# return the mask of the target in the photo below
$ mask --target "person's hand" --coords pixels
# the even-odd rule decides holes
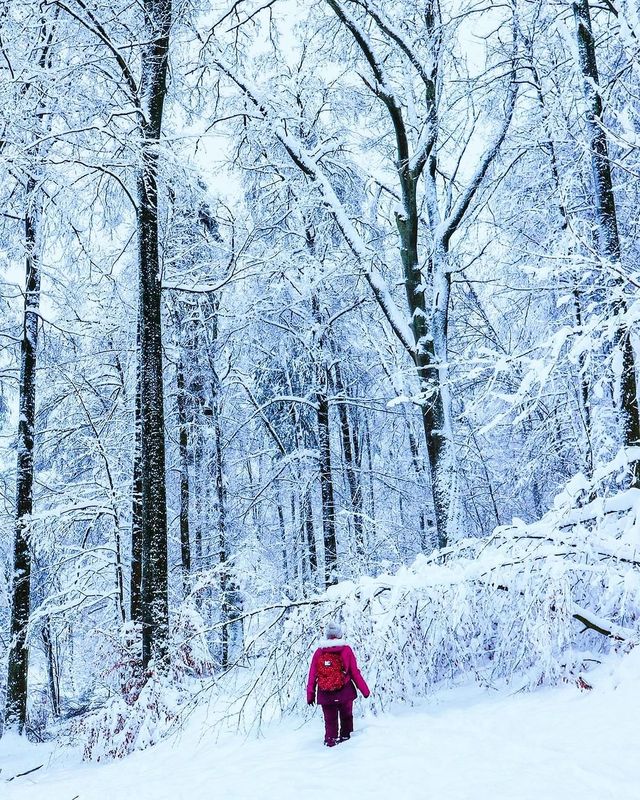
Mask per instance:
[[[307,704],[310,706],[312,706],[315,704],[315,700],[312,698],[311,698],[307,700]]]

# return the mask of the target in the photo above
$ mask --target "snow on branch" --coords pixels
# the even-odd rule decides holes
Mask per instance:
[[[415,352],[411,330],[404,316],[400,311],[392,297],[378,266],[379,257],[364,241],[346,211],[324,170],[315,158],[311,155],[298,138],[288,133],[283,119],[270,109],[266,101],[259,98],[259,93],[249,85],[246,79],[237,75],[234,69],[219,57],[215,55],[213,63],[220,71],[233,81],[246,97],[256,108],[272,133],[284,148],[293,162],[311,181],[317,189],[327,210],[331,213],[347,244],[358,261],[365,277],[381,309],[395,334],[409,354],[413,357]]]
[[[509,88],[507,95],[504,119],[500,128],[477,165],[465,188],[461,193],[447,217],[439,224],[435,236],[447,248],[449,241],[458,228],[471,203],[482,184],[485,176],[496,157],[508,132],[514,113],[519,86],[516,80],[516,56],[514,43],[514,50]]]
[[[588,657],[612,647],[632,647],[640,642],[640,573],[637,560],[628,557],[638,545],[633,522],[640,511],[639,495],[624,493],[618,514],[598,515],[589,529],[580,521],[568,526],[569,511],[554,511],[530,526],[517,521],[485,539],[466,539],[430,557],[419,556],[414,564],[391,574],[336,585],[323,594],[298,603],[284,603],[242,614],[248,643],[238,661],[249,667],[245,681],[236,670],[214,686],[212,695],[234,699],[225,707],[224,718],[251,727],[268,718],[304,708],[304,683],[309,661],[326,620],[340,618],[372,690],[372,708],[380,710],[395,702],[412,702],[441,686],[474,679],[487,687],[506,682],[530,688],[571,678],[579,682]]]
[[[138,112],[142,113],[139,97],[139,89],[137,81],[128,63],[122,54],[121,49],[113,42],[104,26],[83,0],[75,0],[75,4],[82,10],[88,19],[60,0],[54,0],[54,4],[80,24],[106,46],[115,60],[121,72],[131,100]]]
[[[374,90],[389,105],[394,107],[400,113],[400,103],[394,92],[389,78],[383,65],[383,61],[376,53],[373,44],[354,16],[350,14],[338,0],[327,0],[328,4],[341,22],[351,33],[368,63],[374,76],[376,83]]]
[[[614,639],[618,641],[625,641],[637,638],[637,633],[612,624],[608,621],[594,615],[590,612],[575,605],[574,610],[573,617],[584,625],[584,631],[593,630],[603,635]]]
[[[433,91],[433,80],[428,69],[421,59],[413,46],[408,41],[405,35],[398,29],[377,4],[373,3],[368,0],[354,0],[375,22],[379,29],[390,39],[396,44],[408,59],[424,83],[428,91]]]
[[[208,627],[196,610],[198,593],[217,581],[214,573],[193,588],[174,620],[174,650],[184,654],[185,664],[179,665],[169,687],[156,676],[131,683],[136,673],[123,667],[126,687],[133,686],[133,694],[119,697],[82,723],[88,758],[111,758],[154,743],[177,725],[207,697],[209,710],[218,727],[251,729],[282,715],[306,713],[305,686],[309,661],[328,620],[340,619],[373,694],[368,702],[377,712],[397,702],[412,703],[443,687],[473,680],[490,688],[506,683],[525,689],[567,680],[586,687],[584,675],[595,655],[612,648],[629,649],[640,643],[640,568],[631,556],[638,547],[635,520],[640,511],[640,491],[630,491],[590,509],[594,514],[589,527],[567,507],[554,509],[539,521],[528,525],[518,520],[483,539],[466,539],[391,574],[343,582],[308,598],[273,600],[253,609],[238,609],[234,616]],[[226,664],[215,666],[206,641],[232,627],[243,631]],[[194,670],[200,680],[198,692],[185,689],[184,670]]]

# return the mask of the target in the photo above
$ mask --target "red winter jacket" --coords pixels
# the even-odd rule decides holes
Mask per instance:
[[[357,695],[355,687],[362,693],[365,698],[370,695],[370,691],[359,670],[355,656],[351,648],[342,639],[326,640],[317,650],[312,657],[307,685],[307,702],[312,703],[315,699],[319,705],[323,705],[338,702],[345,702],[349,700],[354,700]],[[324,652],[339,652],[347,677],[346,685],[342,689],[331,692],[324,691],[318,688],[316,697],[317,675],[317,663]]]

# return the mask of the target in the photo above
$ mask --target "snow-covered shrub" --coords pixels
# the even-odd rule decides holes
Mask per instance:
[[[466,540],[430,557],[419,556],[412,565],[394,574],[341,583],[321,595],[304,601],[279,603],[245,618],[245,652],[255,653],[252,674],[233,709],[248,722],[303,707],[308,661],[328,619],[340,618],[372,690],[371,707],[379,710],[395,702],[410,702],[427,695],[437,686],[474,678],[485,685],[517,679],[518,685],[529,688],[568,679],[579,682],[584,658],[615,647],[632,647],[640,637],[640,563],[635,556],[640,546],[640,490],[629,490],[607,500],[599,500],[578,509],[561,502],[540,521],[528,525],[517,520],[487,538]]]
[[[133,623],[126,623],[121,628],[117,637],[107,635],[103,633],[97,648],[102,668],[97,677],[96,694],[100,695],[106,692],[109,697],[116,696],[122,699],[126,705],[131,706],[137,699],[146,681],[146,677],[142,665],[142,635],[140,626]]]
[[[74,725],[74,738],[83,742],[85,759],[97,761],[118,758],[156,743],[165,735],[178,716],[180,706],[187,696],[189,679],[210,676],[214,669],[214,663],[206,643],[203,619],[196,609],[185,602],[175,613],[172,620],[173,659],[169,676],[152,669],[144,670],[142,666],[141,637],[140,626],[128,623],[122,627],[119,638],[109,637],[99,644],[104,666],[98,678],[96,692],[109,692],[108,698],[99,710],[84,717]]]
[[[201,678],[213,674],[215,664],[206,639],[206,626],[200,613],[189,603],[183,603],[176,612],[172,621],[172,637],[174,645],[174,668],[178,671],[197,678]]]
[[[235,623],[243,627],[242,647],[224,669],[218,667],[212,690],[223,702],[221,719],[251,726],[278,715],[303,711],[309,659],[329,620],[340,618],[372,691],[369,707],[379,711],[393,704],[419,701],[438,688],[473,679],[486,686],[515,682],[520,689],[569,680],[584,688],[586,663],[612,648],[630,649],[640,640],[640,562],[635,555],[640,547],[640,490],[629,490],[606,500],[597,500],[578,509],[565,497],[541,520],[530,525],[516,520],[484,539],[470,538],[429,557],[421,556],[395,574],[344,582],[317,596],[293,601],[288,599],[240,613]],[[166,733],[186,705],[190,686],[202,687],[201,678],[214,670],[205,639],[223,622],[206,629],[198,612],[187,602],[174,617],[173,629],[175,661],[170,681],[151,673],[137,686],[126,677],[139,675],[132,650],[114,661],[112,687],[115,694],[102,710],[81,722],[86,758],[113,758],[154,743]]]
[[[86,760],[102,761],[118,758],[140,749],[144,749],[160,741],[177,718],[179,707],[179,692],[172,678],[151,672],[134,700],[130,704],[123,696],[115,696],[99,711],[82,719],[75,725],[75,734],[84,744],[84,756]]]

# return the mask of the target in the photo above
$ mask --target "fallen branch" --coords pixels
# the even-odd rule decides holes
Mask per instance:
[[[40,765],[25,772],[17,774],[10,778],[8,778],[6,782],[10,782],[17,778],[25,776],[34,772],[40,769],[45,765],[43,764]]]

